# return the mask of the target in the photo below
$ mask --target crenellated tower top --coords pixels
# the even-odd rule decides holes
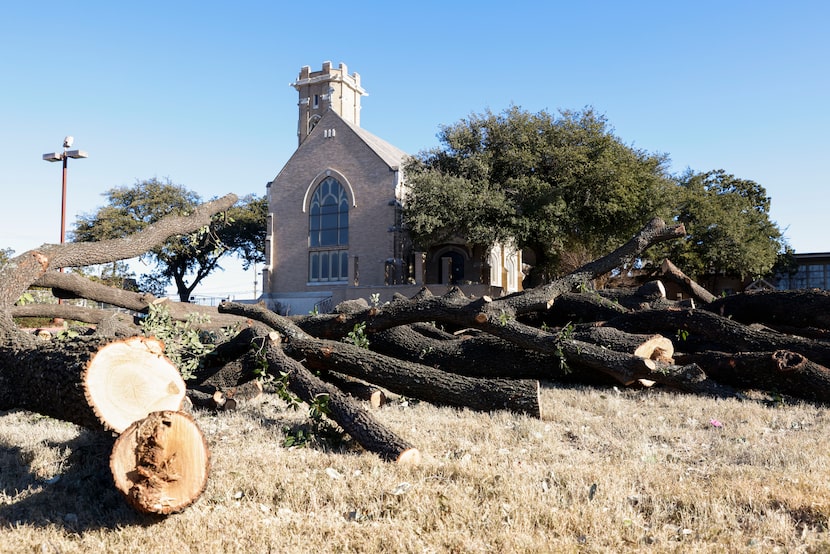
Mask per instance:
[[[330,61],[324,61],[321,70],[312,72],[309,66],[303,66],[296,81],[291,84],[299,93],[298,145],[303,142],[327,109],[331,108],[343,119],[358,126],[360,125],[360,98],[368,93],[360,86],[360,75],[355,72],[349,76],[346,64],[341,62],[338,68],[333,68]]]

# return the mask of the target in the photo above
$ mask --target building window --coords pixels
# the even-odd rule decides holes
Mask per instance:
[[[313,108],[315,109],[319,108],[319,96],[318,94],[314,94],[313,97]]]
[[[346,191],[337,180],[328,176],[318,186],[312,195],[309,210],[309,282],[317,282],[348,281],[348,250],[349,205]]]
[[[309,282],[346,282],[348,279],[348,252],[345,250],[314,250],[309,252]]]

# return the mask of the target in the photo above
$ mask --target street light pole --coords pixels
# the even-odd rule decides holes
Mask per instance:
[[[63,152],[56,152],[43,154],[42,158],[46,161],[53,162],[62,161],[62,190],[61,213],[60,243],[64,245],[65,239],[66,215],[67,172],[68,158],[79,159],[88,157],[88,152],[80,150],[67,150],[72,146],[74,139],[71,135],[64,138],[63,148]]]

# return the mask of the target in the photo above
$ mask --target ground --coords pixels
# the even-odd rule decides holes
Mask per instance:
[[[651,390],[623,391],[613,388],[562,388],[543,385],[541,420],[502,412],[483,414],[402,400],[375,410],[377,418],[422,450],[422,464],[413,468],[387,463],[349,443],[334,446],[317,433],[303,446],[285,446],[302,442],[308,412],[290,410],[275,394],[231,412],[195,414],[212,450],[211,477],[202,498],[181,513],[162,518],[137,515],[112,487],[108,466],[110,440],[62,422],[23,412],[0,412],[0,552],[350,552],[560,552],[583,551],[830,552],[827,530],[830,513],[830,464],[826,407],[774,397],[722,401]]]

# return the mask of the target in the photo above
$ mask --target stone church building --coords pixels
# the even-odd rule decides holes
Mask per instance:
[[[263,273],[263,300],[278,313],[297,315],[316,311],[324,313],[343,300],[378,296],[382,302],[390,300],[395,292],[411,297],[426,284],[434,294],[443,294],[451,284],[460,286],[468,294],[497,296],[521,287],[521,253],[498,245],[485,249],[468,245],[462,239],[432,246],[427,252],[415,252],[402,226],[401,207],[406,200],[403,169],[408,154],[360,127],[361,96],[366,95],[357,73],[349,74],[345,63],[335,67],[326,61],[319,72],[304,66],[292,86],[298,91],[298,148],[267,187],[269,206],[266,240],[266,264]]]

